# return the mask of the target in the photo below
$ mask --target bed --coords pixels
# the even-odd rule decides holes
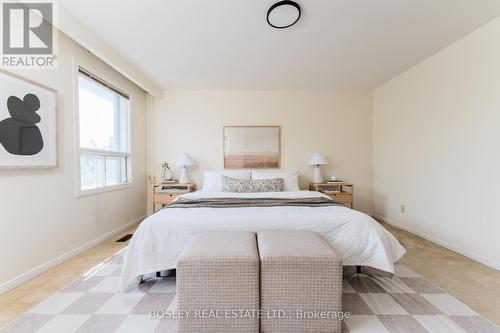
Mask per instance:
[[[341,257],[345,266],[368,266],[394,274],[394,263],[404,255],[405,250],[394,236],[368,215],[341,205],[294,205],[292,200],[319,202],[331,199],[320,192],[308,191],[267,192],[259,193],[241,193],[199,191],[182,195],[177,199],[181,205],[165,208],[145,219],[134,234],[126,250],[120,282],[121,291],[141,282],[142,276],[147,274],[176,268],[176,261],[184,247],[194,233],[205,231],[250,231],[255,232],[263,230],[282,229],[311,230],[320,233]],[[231,202],[232,198],[239,203],[233,206],[191,205],[181,204],[190,202],[223,201]],[[292,202],[292,204],[261,205],[245,204],[246,200],[252,202],[261,201]]]

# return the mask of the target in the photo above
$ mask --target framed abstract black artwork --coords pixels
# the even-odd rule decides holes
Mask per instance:
[[[57,141],[56,118],[56,91],[50,88],[6,71],[0,69],[0,168],[18,168],[57,167]]]

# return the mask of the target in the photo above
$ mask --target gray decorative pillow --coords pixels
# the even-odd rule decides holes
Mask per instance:
[[[282,178],[255,180],[239,179],[226,176],[222,174],[222,188],[224,192],[250,193],[257,192],[279,192],[283,191],[284,185],[284,179]]]

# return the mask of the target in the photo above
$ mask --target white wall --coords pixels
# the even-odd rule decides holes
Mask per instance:
[[[373,108],[374,201],[376,214],[443,245],[500,269],[500,206],[499,202],[500,176],[500,28],[500,18],[492,22],[397,77],[374,91]],[[400,205],[406,205],[406,212],[401,214]]]
[[[326,155],[331,164],[323,169],[325,176],[334,175],[355,184],[355,208],[372,214],[371,175],[372,147],[371,92],[301,91],[164,91],[164,98],[158,103],[155,121],[155,147],[154,170],[158,179],[161,161],[166,160],[174,164],[180,152],[189,152],[199,164],[192,174],[199,187],[202,183],[201,170],[215,170],[223,168],[223,125],[281,125],[281,169],[299,171],[301,185],[305,188],[312,175],[312,169],[308,165],[308,161],[314,152],[320,152]]]
[[[57,90],[57,115],[59,164],[58,168],[41,170],[0,170],[0,291],[5,283],[47,262],[117,229],[146,214],[146,163],[147,159],[146,146],[146,93],[60,32],[59,39],[59,66],[57,70],[20,70],[15,72]],[[79,198],[75,198],[75,111],[73,106],[75,73],[73,62],[74,57],[90,65],[97,70],[96,74],[116,83],[131,95],[131,108],[133,115],[133,170],[134,184],[132,188]]]

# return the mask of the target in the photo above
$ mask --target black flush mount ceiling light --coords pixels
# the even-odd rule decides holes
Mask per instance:
[[[278,29],[282,29],[287,28],[295,24],[299,19],[301,15],[301,9],[298,3],[288,0],[283,0],[285,1],[280,1],[272,5],[269,9],[267,13],[267,21],[269,25],[273,27]]]

